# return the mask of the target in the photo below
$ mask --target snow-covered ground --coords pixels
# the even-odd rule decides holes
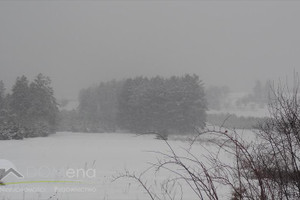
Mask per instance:
[[[148,151],[154,151],[169,152],[167,147],[164,141],[155,139],[154,135],[138,136],[131,134],[97,134],[60,132],[45,138],[33,138],[17,141],[0,141],[0,145],[1,159],[5,159],[10,161],[25,178],[18,179],[12,174],[5,178],[3,182],[27,182],[23,183],[0,186],[0,199],[7,200],[38,200],[47,199],[70,200],[77,200],[124,199],[149,199],[142,188],[137,186],[132,180],[122,179],[120,181],[112,182],[112,177],[126,170],[138,174],[148,167],[150,162],[156,162],[160,155]],[[209,135],[203,135],[203,141],[201,144],[195,143],[191,151],[200,158],[206,153],[205,148],[212,152],[217,150],[215,146],[207,142]],[[162,181],[170,175],[166,171],[159,174],[149,173],[145,174],[145,179],[154,180],[158,182]],[[189,143],[181,140],[170,140],[170,144],[177,150],[188,147]],[[184,192],[184,200],[195,199],[195,197],[189,189]],[[220,188],[220,192],[224,193],[224,199],[229,199],[228,191]],[[224,155],[224,159],[229,163],[233,160]],[[249,135],[245,130],[242,134]],[[80,181],[80,183],[74,182],[68,181]]]

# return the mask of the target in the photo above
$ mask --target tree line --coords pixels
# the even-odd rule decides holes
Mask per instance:
[[[47,136],[57,131],[90,132],[115,132],[119,130],[137,133],[153,132],[163,134],[193,132],[195,127],[203,128],[205,126],[207,104],[205,99],[204,86],[202,82],[197,75],[193,75],[175,76],[168,78],[158,76],[153,78],[143,77],[128,78],[124,80],[103,82],[98,85],[81,90],[78,97],[79,105],[77,109],[71,111],[59,110],[59,106],[55,98],[50,78],[39,73],[31,83],[26,76],[18,77],[10,92],[5,92],[5,87],[2,81],[0,83],[0,139],[20,139],[28,137]]]
[[[207,109],[204,90],[204,85],[197,75],[186,75],[182,76],[175,76],[168,78],[158,76],[153,78],[141,77],[129,78],[125,80],[104,82],[96,86],[81,90],[79,96],[79,105],[77,110],[69,111],[63,111],[61,114],[63,119],[61,124],[62,128],[71,131],[98,132],[113,132],[117,130],[124,130],[137,133],[152,132],[158,132],[162,134],[168,134],[168,132],[193,132],[195,127],[204,127],[206,120],[206,109]]]
[[[54,92],[51,86],[51,79],[39,73],[31,83],[26,76],[18,77],[10,93],[6,93],[3,81],[0,81],[0,140],[11,139],[21,139],[28,137],[46,136],[55,132],[58,124],[58,118],[59,114],[58,105],[54,96]]]

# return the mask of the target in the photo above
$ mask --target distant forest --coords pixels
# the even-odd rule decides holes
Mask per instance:
[[[39,73],[31,83],[25,76],[17,78],[11,92],[6,92],[4,83],[0,80],[0,140],[13,139],[21,139],[27,137],[47,136],[57,131],[90,132],[98,133],[105,132],[157,133],[165,136],[172,133],[179,134],[193,133],[196,128],[204,128],[206,124],[221,126],[226,117],[224,114],[206,114],[207,109],[221,109],[229,91],[228,87],[210,87],[206,90],[203,83],[197,75],[193,75],[173,76],[169,78],[165,78],[159,76],[151,78],[141,76],[118,81],[114,81],[102,82],[98,85],[87,88],[80,91],[78,98],[79,105],[76,109],[70,110],[59,109],[60,105],[55,98],[50,78]],[[257,82],[253,90],[253,94],[250,94],[237,101],[238,104],[252,102],[262,105],[266,103],[266,90],[267,86],[262,87],[261,83]],[[259,118],[250,118],[238,117],[233,115],[226,122],[225,127],[230,128],[254,128],[256,122],[262,120]]]
[[[131,78],[120,81],[115,81],[103,82],[98,85],[80,91],[79,98],[79,105],[78,109],[71,111],[61,111],[61,117],[60,130],[87,132],[114,132],[120,130],[137,133],[152,132],[156,132],[162,134],[167,134],[170,132],[193,132],[195,127],[205,127],[207,104],[205,97],[204,87],[202,82],[197,75],[185,75],[183,76],[174,76],[169,78],[165,78],[158,76],[153,78],[141,77]]]
[[[115,81],[103,82],[98,85],[80,91],[78,100],[79,104],[78,108],[71,111],[59,110],[59,105],[55,98],[50,78],[39,73],[34,80],[30,82],[26,76],[18,77],[13,87],[11,92],[6,92],[4,82],[0,82],[0,140],[15,139],[21,139],[29,137],[47,136],[58,131],[89,132],[105,132],[126,131],[135,133],[154,132],[162,134],[167,134],[170,132],[178,132],[182,133],[193,132],[195,127],[204,128],[206,120],[207,103],[205,98],[204,87],[202,82],[197,75],[174,76],[169,78],[157,77],[152,78],[142,77],[131,78],[120,81]]]

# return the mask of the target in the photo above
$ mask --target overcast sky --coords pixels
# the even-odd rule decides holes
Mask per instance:
[[[168,76],[189,73],[197,73],[206,85],[227,85],[235,91],[249,90],[253,87],[255,80],[276,79],[280,77],[291,76],[294,70],[300,69],[300,3],[293,1],[287,2],[257,1],[253,2],[239,1],[177,1],[156,1],[42,1],[0,1],[0,80],[4,81],[9,89],[18,75],[25,75],[31,78],[40,72],[49,76],[52,80],[57,98],[76,98],[78,93],[79,89],[104,81],[142,75],[150,76],[159,75]]]

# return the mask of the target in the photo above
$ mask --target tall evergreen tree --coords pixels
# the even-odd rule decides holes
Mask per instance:
[[[31,121],[29,113],[29,110],[31,106],[31,97],[29,87],[29,82],[27,78],[28,77],[23,76],[22,77],[18,77],[15,84],[12,89],[12,93],[10,97],[9,103],[12,114],[14,114],[19,125],[25,128],[29,128]]]
[[[45,136],[55,132],[57,124],[58,110],[58,105],[54,96],[54,92],[51,86],[51,82],[50,78],[45,76],[41,74],[38,74],[34,81],[30,84],[30,93],[31,105],[29,110],[29,114],[34,121],[33,126],[35,133],[33,134]]]
[[[17,78],[15,85],[13,87],[11,95],[4,95],[4,86],[2,83],[1,90],[1,95],[2,103],[1,116],[0,135],[0,139],[21,139],[26,136],[26,131],[29,119],[28,116],[28,109],[30,100],[28,95],[28,82],[27,77],[23,76]]]

